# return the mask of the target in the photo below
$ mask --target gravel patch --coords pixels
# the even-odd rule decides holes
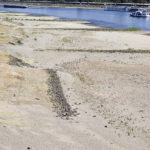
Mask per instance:
[[[56,71],[52,69],[46,69],[47,73],[49,74],[49,78],[47,82],[48,86],[48,95],[52,96],[51,97],[51,100],[53,104],[54,109],[57,113],[59,117],[67,119],[69,119],[70,116],[75,116],[76,111],[71,109],[71,106],[68,104],[63,92],[63,90],[61,86],[59,78]]]

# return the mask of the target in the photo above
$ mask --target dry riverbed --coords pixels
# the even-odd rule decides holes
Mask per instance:
[[[44,16],[32,16],[23,14],[0,12],[0,109],[0,149],[5,150],[20,150],[24,149],[41,150],[47,150],[51,149],[58,150],[68,150],[72,149],[77,150],[150,150],[150,58],[150,33],[146,31],[128,32],[130,31],[117,31],[93,26],[87,22],[75,21],[65,21],[57,18]]]

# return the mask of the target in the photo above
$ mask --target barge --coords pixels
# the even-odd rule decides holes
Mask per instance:
[[[4,8],[28,8],[28,6],[22,5],[3,5]]]
[[[127,12],[134,12],[142,10],[140,9],[142,8],[130,7],[122,7],[124,6],[120,7],[116,6],[117,7],[105,7],[104,10],[107,11],[114,11]]]

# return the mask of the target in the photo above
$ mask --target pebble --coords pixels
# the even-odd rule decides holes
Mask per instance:
[[[144,112],[144,110],[139,110],[139,112]]]

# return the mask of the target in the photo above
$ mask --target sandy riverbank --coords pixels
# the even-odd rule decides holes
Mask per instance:
[[[43,16],[33,16],[17,13],[12,13],[0,12],[0,103],[0,133],[0,149],[5,150],[18,150],[22,149],[43,150],[47,150],[51,149],[58,150],[68,150],[72,149],[77,150],[149,150],[150,146],[150,93],[149,95],[150,87],[150,53],[150,32],[144,31],[131,32],[127,31],[113,31],[90,25],[88,22],[59,20],[58,18]],[[116,50],[121,52],[114,53]],[[135,51],[138,53],[131,53]]]

